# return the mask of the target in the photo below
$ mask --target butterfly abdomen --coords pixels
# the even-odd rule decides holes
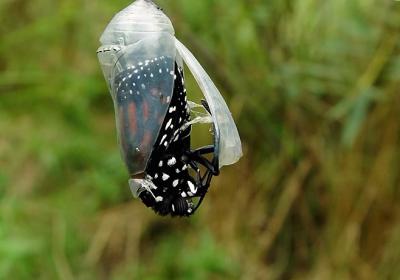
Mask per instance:
[[[154,196],[162,197],[162,201],[153,204],[153,209],[160,214],[187,215],[189,208],[189,203],[185,198],[189,197],[188,192],[190,193],[189,184],[195,184],[189,174],[187,163],[184,160],[184,152],[190,149],[190,126],[182,129],[183,125],[190,120],[190,115],[188,109],[187,99],[184,84],[183,70],[176,65],[174,79],[174,88],[172,98],[151,155],[146,171],[146,176],[153,182],[157,189],[153,190]],[[144,195],[145,204],[151,198],[147,195]]]

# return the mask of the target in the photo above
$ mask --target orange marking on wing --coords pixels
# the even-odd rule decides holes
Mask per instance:
[[[147,101],[144,101],[143,104],[143,113],[144,121],[147,121],[149,117],[149,107]]]
[[[122,147],[122,149],[124,152],[124,157],[127,150],[127,143],[125,137],[125,131],[124,114],[123,107],[121,106],[119,106],[118,111],[118,120],[119,140]]]
[[[144,147],[148,147],[150,144],[151,138],[152,140],[151,133],[149,131],[145,131],[143,139],[141,143],[141,146]]]
[[[137,122],[136,111],[136,107],[134,102],[130,102],[128,106],[129,125],[129,127],[130,133],[134,135],[136,133],[137,129]]]

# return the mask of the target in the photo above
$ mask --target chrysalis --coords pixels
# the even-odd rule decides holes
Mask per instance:
[[[174,30],[170,20],[151,0],[137,0],[116,15],[106,28],[100,39],[102,45],[97,52],[100,63],[114,103],[116,122],[121,153],[130,175],[129,185],[134,196],[140,198],[146,206],[150,207],[159,215],[188,216],[194,213],[201,203],[210,185],[212,177],[218,175],[221,167],[237,162],[242,155],[241,143],[238,132],[226,103],[206,72],[188,49],[174,37]],[[210,123],[212,128],[213,144],[192,150],[190,140],[192,125],[197,123]],[[191,71],[205,97],[201,105],[189,101],[185,87],[182,58]],[[202,108],[204,112],[198,114],[198,108]]]

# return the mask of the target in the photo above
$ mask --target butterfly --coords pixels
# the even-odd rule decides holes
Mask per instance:
[[[146,206],[150,207],[159,215],[189,216],[197,210],[209,188],[212,177],[218,175],[222,166],[235,163],[242,156],[241,143],[236,126],[225,102],[218,90],[205,71],[187,48],[175,38],[172,24],[163,11],[150,0],[138,0],[117,14],[109,24],[100,39],[102,44],[97,53],[114,103],[119,142],[123,158],[130,175],[129,185],[134,196],[140,198]],[[213,144],[194,149],[190,141],[192,126],[198,123],[210,123],[213,140]],[[186,63],[203,92],[205,99],[199,104],[189,101],[185,86],[182,60]],[[199,107],[204,113],[198,112]]]

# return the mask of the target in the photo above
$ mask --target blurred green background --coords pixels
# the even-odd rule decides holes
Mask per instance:
[[[189,219],[159,218],[132,197],[127,185],[127,175],[117,147],[112,103],[96,57],[99,36],[114,14],[131,2],[127,0],[99,1],[80,0],[0,0],[0,279],[400,279],[400,91],[400,2],[389,0],[331,0],[327,1],[307,0],[230,0],[161,0],[157,1],[173,21],[178,38],[188,46],[207,70],[223,94],[236,120],[243,142],[244,156],[238,164],[223,169],[196,215]],[[188,76],[188,93],[199,93],[193,78]],[[194,133],[194,140],[201,142],[203,135]]]

